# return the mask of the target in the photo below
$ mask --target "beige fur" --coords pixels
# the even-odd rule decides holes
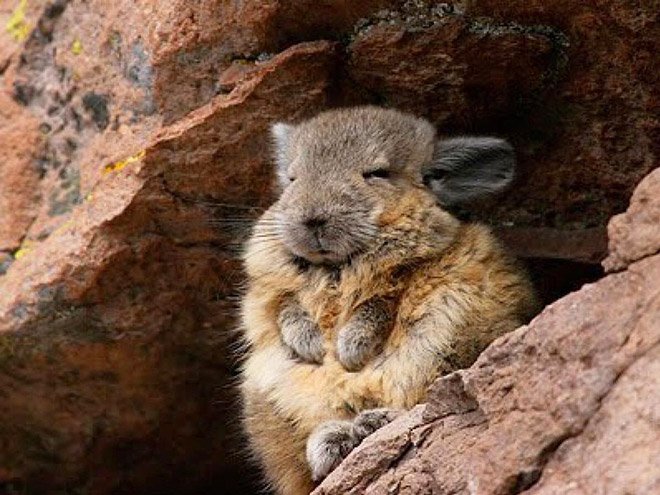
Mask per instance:
[[[257,225],[244,255],[249,284],[241,307],[244,336],[249,348],[242,372],[242,392],[245,403],[245,424],[252,447],[277,493],[284,495],[306,494],[314,487],[305,457],[305,443],[311,432],[325,421],[352,419],[358,412],[378,407],[408,409],[425,399],[427,388],[438,376],[470,364],[493,339],[519,326],[532,316],[537,306],[531,285],[518,264],[505,253],[485,226],[462,224],[438,206],[435,197],[412,172],[404,172],[400,192],[387,199],[375,218],[381,244],[384,239],[389,249],[366,250],[334,272],[320,263],[301,270],[292,260],[290,249],[273,231],[277,215],[277,206],[266,212]],[[382,351],[357,372],[347,372],[337,358],[336,335],[358,305],[375,296],[387,296],[396,310]],[[299,362],[283,345],[277,322],[284,301],[293,296],[317,323],[323,333],[325,353],[322,364]],[[333,118],[351,120],[350,111],[336,112]],[[429,151],[421,150],[415,160],[430,160]]]

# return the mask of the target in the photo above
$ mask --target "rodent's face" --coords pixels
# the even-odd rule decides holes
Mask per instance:
[[[397,215],[403,215],[400,205],[407,204],[417,208],[434,208],[436,199],[447,204],[500,189],[511,180],[513,168],[513,152],[505,141],[492,138],[458,138],[437,142],[434,127],[427,121],[401,112],[374,107],[359,107],[326,112],[296,126],[278,123],[273,127],[281,195],[271,209],[268,230],[276,235],[292,254],[315,264],[341,264],[358,254],[380,245],[396,234]]]
[[[355,112],[349,116],[345,114],[325,114],[296,128],[287,138],[287,145],[279,157],[282,162],[281,195],[273,209],[282,241],[293,254],[314,263],[340,264],[375,245],[384,234],[381,219],[383,212],[392,211],[401,197],[414,191],[427,196],[432,195],[422,184],[421,165],[431,159],[435,132],[425,121],[393,112],[389,113],[379,109],[375,114],[371,112]]]

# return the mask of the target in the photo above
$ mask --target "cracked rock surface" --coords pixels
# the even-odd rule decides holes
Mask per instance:
[[[6,0],[0,4],[0,461],[0,494],[142,494],[253,493],[258,482],[242,451],[233,386],[236,364],[233,328],[242,278],[237,254],[251,222],[272,199],[269,125],[278,120],[294,122],[328,108],[365,103],[394,106],[431,118],[442,134],[487,133],[509,138],[518,151],[519,173],[516,186],[504,195],[455,213],[490,223],[512,251],[527,259],[545,300],[552,300],[600,276],[608,218],[624,211],[634,187],[657,164],[658,14],[651,4],[612,0],[597,2],[472,0],[451,2],[390,0],[265,0],[261,2],[116,0]],[[473,369],[440,382],[429,403],[378,435],[379,450],[360,448],[363,470],[335,474],[320,490],[429,490],[548,490],[578,480],[585,487],[596,471],[584,460],[602,455],[607,432],[637,424],[606,413],[624,408],[652,431],[653,413],[642,400],[626,403],[630,386],[643,398],[654,390],[640,380],[653,372],[653,326],[643,322],[650,310],[657,237],[656,176],[641,186],[627,214],[610,223],[609,277],[548,308],[532,325],[493,347]],[[640,429],[613,445],[629,450],[653,437]],[[505,369],[511,383],[497,381]],[[542,402],[560,396],[563,405]],[[637,475],[627,483],[644,483]]]
[[[629,211],[611,221],[611,245],[616,246],[620,270],[551,304],[527,326],[497,340],[478,359],[472,367],[439,379],[429,392],[428,402],[370,436],[315,490],[314,495],[351,494],[596,494],[651,494],[660,492],[660,472],[657,467],[660,451],[660,283],[660,231],[638,237],[633,245],[620,238],[617,225],[632,224],[657,215],[656,201],[640,202],[640,197],[660,198],[660,186],[656,170],[637,187]]]

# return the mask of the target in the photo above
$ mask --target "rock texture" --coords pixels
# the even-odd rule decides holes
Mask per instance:
[[[0,251],[10,251],[18,248],[35,217],[34,210],[38,203],[39,173],[33,165],[36,149],[40,141],[38,121],[12,100],[8,93],[0,93],[0,147],[4,154],[0,167],[0,177],[4,177],[0,184],[0,211],[8,213],[0,225]]]
[[[280,55],[228,97],[217,100],[155,136],[149,147],[103,169],[104,177],[45,243],[24,252],[4,277],[0,301],[0,410],[4,420],[0,428],[0,459],[10,476],[4,479],[38,494],[77,481],[94,493],[124,493],[195,490],[222,479],[243,464],[235,446],[237,433],[231,430],[236,409],[227,390],[233,357],[227,345],[239,279],[235,240],[230,230],[217,228],[200,198],[219,193],[229,204],[223,215],[245,214],[239,205],[258,197],[266,200],[269,181],[265,150],[266,123],[324,104],[327,75],[334,63],[334,46],[326,41],[296,47]],[[222,156],[231,154],[235,169],[217,168]],[[286,97],[288,89],[306,95],[295,101]]]
[[[225,2],[217,0],[154,2],[147,0],[10,0],[0,6],[0,292],[0,493],[178,494],[250,492],[247,472],[235,426],[233,332],[235,303],[242,279],[236,254],[252,219],[272,200],[268,126],[275,120],[296,121],[329,107],[366,103],[396,106],[430,117],[444,133],[488,132],[508,137],[519,149],[520,177],[511,193],[455,213],[492,223],[515,252],[527,258],[548,300],[599,276],[598,262],[604,257],[606,219],[624,210],[634,185],[655,166],[657,151],[657,10],[651,5],[609,0],[596,5],[559,0],[508,2],[485,0],[455,2],[368,0]],[[606,264],[623,287],[643,287],[650,268],[635,278],[631,259],[649,255],[655,215],[642,208],[654,198],[641,192],[611,237],[612,247]],[[558,432],[574,431],[591,413],[577,413],[554,427]],[[608,370],[624,370],[634,338]],[[567,476],[573,451],[557,467],[554,483]],[[556,341],[557,349],[580,349],[573,341]],[[473,410],[476,429],[488,411]],[[576,406],[588,408],[598,394],[594,392]],[[548,374],[555,362],[547,358]]]
[[[660,471],[656,468],[660,452],[660,284],[660,232],[634,229],[641,234],[631,243],[616,225],[632,225],[657,214],[657,204],[642,199],[660,197],[656,171],[645,179],[634,194],[630,210],[610,222],[611,244],[616,247],[617,268],[622,270],[561,299],[550,306],[528,325],[494,342],[471,368],[440,378],[430,390],[428,402],[368,438],[313,492],[317,495],[346,494],[559,494],[651,494],[660,492]]]
[[[610,241],[609,246],[610,255],[602,262],[607,271],[622,270],[633,261],[658,253],[659,245],[654,241],[660,237],[660,176],[660,168],[656,170],[648,175],[636,189],[633,195],[630,206],[626,213],[615,216],[610,222],[608,228]]]

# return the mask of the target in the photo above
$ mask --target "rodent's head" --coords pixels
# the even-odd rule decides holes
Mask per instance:
[[[276,149],[277,174],[281,195],[271,209],[277,234],[291,253],[312,263],[340,264],[377,244],[393,221],[387,213],[398,210],[402,201],[417,201],[420,207],[428,205],[431,198],[442,206],[454,204],[503,189],[512,181],[515,161],[512,147],[502,139],[487,137],[460,137],[438,141],[433,125],[427,121],[395,110],[373,107],[356,107],[325,112],[298,125],[276,123],[272,128]]]

